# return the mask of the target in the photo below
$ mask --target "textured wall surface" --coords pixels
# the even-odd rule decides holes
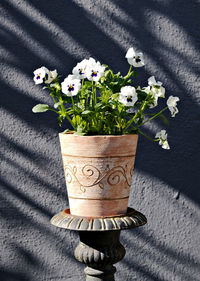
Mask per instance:
[[[132,191],[129,205],[144,213],[148,219],[148,225],[135,230],[122,232],[121,239],[127,250],[126,257],[117,266],[116,280],[171,281],[200,281],[200,154],[200,115],[199,104],[200,98],[198,78],[200,31],[199,15],[200,11],[200,2],[196,0],[133,0],[122,1],[116,0],[67,0],[51,1],[25,0],[2,0],[0,4],[0,135],[0,165],[1,181],[0,204],[0,281],[49,281],[84,280],[83,266],[77,263],[73,258],[73,250],[78,240],[75,233],[56,228],[50,225],[49,221],[52,216],[67,206],[67,196],[59,146],[58,133],[63,129],[57,127],[54,113],[50,113],[34,115],[31,110],[36,103],[51,103],[49,96],[32,82],[33,70],[43,65],[51,69],[55,68],[65,77],[79,60],[91,56],[125,74],[129,66],[124,57],[127,49],[133,46],[145,53],[146,67],[138,69],[139,75],[136,82],[146,85],[146,79],[152,74],[166,86],[166,96],[173,95],[180,96],[179,113],[167,129],[172,150],[166,151],[140,136],[136,160]],[[153,135],[164,126],[156,120],[145,131]]]

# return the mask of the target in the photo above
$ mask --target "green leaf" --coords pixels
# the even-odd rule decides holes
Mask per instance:
[[[145,100],[148,94],[145,92],[140,90],[136,90],[136,91],[138,95],[139,100],[143,101],[144,100]]]
[[[101,106],[102,108],[103,103],[98,103],[93,107],[96,109],[100,108]]]
[[[69,97],[65,95],[63,95],[62,98],[65,103],[69,103],[70,105],[71,101],[71,97]]]
[[[117,101],[119,97],[119,93],[114,93],[116,94],[112,94],[112,96],[111,96],[113,100]]]
[[[73,134],[82,136],[86,134],[86,133],[83,132],[83,128],[79,125],[77,127],[77,131]]]
[[[81,113],[83,115],[87,115],[92,113],[92,111],[88,110],[86,110]]]
[[[129,77],[135,77],[139,74],[137,72],[133,70],[130,74]]]
[[[48,111],[50,108],[47,104],[39,104],[37,105],[32,108],[32,112],[36,113],[40,113]]]
[[[57,119],[57,122],[59,126],[62,126],[63,120],[66,118],[64,116],[60,115],[59,116]]]
[[[69,132],[75,132],[73,130],[67,129],[65,130],[61,133],[65,134]]]
[[[168,120],[163,114],[159,114],[158,117],[167,127],[169,125],[169,121]]]
[[[110,77],[111,79],[112,75],[112,70],[109,70],[105,71],[105,77],[108,78]]]
[[[92,87],[92,82],[90,81],[86,81],[84,84],[84,89],[90,89],[88,88]]]
[[[78,132],[75,132],[74,135],[78,135],[83,136],[87,133]]]
[[[117,80],[116,82],[111,82],[110,85],[111,87],[115,86],[119,84]]]
[[[57,109],[61,104],[62,103],[58,102],[54,104],[54,108]]]
[[[115,78],[116,76],[117,78],[122,74],[119,72],[115,74]]]

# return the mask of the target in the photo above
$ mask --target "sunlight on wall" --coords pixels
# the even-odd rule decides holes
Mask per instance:
[[[27,1],[23,0],[20,1],[20,6],[15,0],[10,0],[9,3],[11,3],[19,13],[21,13],[34,24],[40,29],[41,27],[45,31],[52,35],[55,43],[62,49],[72,55],[78,58],[82,57],[82,53],[88,55],[88,51],[80,45],[77,41],[61,28],[40,11],[36,9],[33,5],[30,5]],[[48,51],[46,47],[41,45],[39,42],[31,38],[31,35],[26,33],[20,25],[18,26],[19,30],[17,35],[22,38],[29,48],[38,55],[42,54],[42,56],[48,61],[51,57],[51,60],[58,60],[58,58]],[[12,30],[13,19],[10,23],[4,20],[7,26],[6,27]],[[79,53],[77,53],[77,48],[79,49]],[[17,24],[16,22],[13,24]]]
[[[98,2],[94,5],[90,6],[87,2],[77,0],[73,0],[74,4],[75,3],[84,10],[84,12],[93,24],[98,27],[101,31],[115,42],[126,50],[128,45],[129,47],[132,40],[133,42],[133,36],[126,28],[122,26],[122,22],[123,23],[127,24],[133,27],[137,25],[136,21],[128,16],[125,11],[121,9],[115,4],[109,1],[108,5],[104,2]]]
[[[161,13],[150,10],[146,10],[145,13],[146,25],[153,41],[155,41],[153,49],[156,57],[162,58],[163,71],[169,70],[167,80],[171,79],[172,84],[175,76],[181,82],[183,86],[187,87],[189,86],[191,91],[190,94],[192,98],[196,95],[196,99],[199,95],[198,87],[195,88],[194,82],[196,82],[199,76],[197,70],[200,60],[200,56],[199,52],[195,47],[192,39],[190,35],[176,22],[170,18]],[[153,63],[153,59],[149,58],[152,65]],[[171,70],[171,78],[169,73]]]

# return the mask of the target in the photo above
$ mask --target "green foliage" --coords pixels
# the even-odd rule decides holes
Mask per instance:
[[[50,108],[47,104],[39,104],[35,106],[34,106],[32,110],[34,114],[35,113],[40,113],[48,111]]]
[[[169,122],[167,118],[165,118],[167,117],[162,114],[159,114],[158,117],[167,127],[169,124]]]
[[[43,88],[45,92],[47,88],[54,103],[53,109],[46,104],[39,104],[33,107],[32,111],[35,113],[45,112],[49,110],[53,111],[58,115],[57,120],[59,127],[65,121],[69,122],[76,135],[110,135],[133,134],[142,133],[139,128],[141,126],[155,118],[159,118],[163,121],[165,125],[168,125],[168,120],[162,113],[165,109],[157,113],[144,113],[148,110],[150,110],[155,101],[154,93],[150,91],[149,92],[144,88],[138,90],[136,86],[137,100],[133,107],[128,106],[119,101],[120,92],[123,86],[134,86],[134,80],[137,75],[136,71],[131,71],[132,65],[130,68],[126,76],[124,76],[119,72],[114,75],[113,71],[106,66],[105,75],[97,82],[83,80],[81,89],[76,96],[72,97],[66,95],[62,93],[58,76],[52,84],[48,84]],[[68,128],[65,132],[70,132]]]

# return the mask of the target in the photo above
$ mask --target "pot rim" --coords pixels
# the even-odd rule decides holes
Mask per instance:
[[[84,137],[96,138],[100,138],[105,137],[103,138],[107,137],[111,138],[115,138],[119,137],[118,138],[130,136],[137,136],[138,138],[138,134],[131,134],[115,135],[83,135],[85,136],[79,135],[75,135],[74,133],[70,132],[65,133],[61,132],[60,131],[59,135],[69,135],[73,136],[72,135],[76,137],[81,137],[86,138]]]

